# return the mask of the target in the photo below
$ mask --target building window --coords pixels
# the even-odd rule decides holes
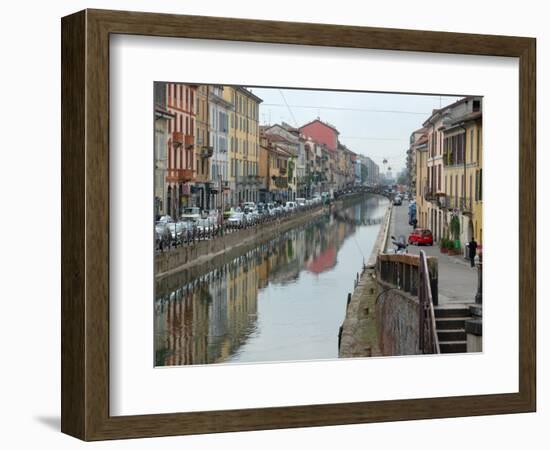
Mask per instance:
[[[473,161],[473,156],[474,138],[474,131],[472,128],[470,131],[470,163],[474,162]]]
[[[476,160],[478,165],[480,164],[480,156],[481,132],[480,128],[477,128],[476,150],[477,156]]]
[[[479,195],[478,195],[480,202],[482,199],[482,169],[480,169],[479,172]]]

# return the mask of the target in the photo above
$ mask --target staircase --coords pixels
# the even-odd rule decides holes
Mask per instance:
[[[440,349],[441,353],[465,353],[467,349],[465,326],[465,321],[472,318],[469,307],[464,305],[443,305],[434,307],[434,311],[436,323],[436,329],[439,341]]]

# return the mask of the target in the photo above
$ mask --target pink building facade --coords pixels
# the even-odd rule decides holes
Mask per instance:
[[[320,119],[317,119],[304,125],[299,129],[301,133],[311,138],[319,144],[324,144],[329,150],[334,151],[337,149],[338,143],[338,137],[339,133],[337,129],[331,125],[321,121]]]
[[[196,86],[172,83],[167,83],[166,90],[167,109],[173,116],[168,125],[167,160],[166,185],[166,212],[175,219],[180,216],[184,207],[188,206],[191,195],[191,188],[194,178],[194,141],[196,114]]]

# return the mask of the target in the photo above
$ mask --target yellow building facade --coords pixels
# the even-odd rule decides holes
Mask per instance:
[[[195,183],[194,196],[195,200],[194,204],[203,209],[208,207],[207,195],[208,195],[206,184],[210,182],[210,166],[208,158],[204,157],[207,153],[204,149],[208,146],[208,119],[207,115],[208,111],[208,92],[209,86],[205,85],[197,85],[196,96],[196,118],[195,122],[196,126],[195,135]]]
[[[224,99],[233,104],[233,110],[229,115],[229,128],[228,181],[231,194],[228,200],[231,205],[235,206],[248,201],[257,202],[259,198],[259,187],[261,182],[258,171],[259,163],[259,106],[262,100],[245,88],[233,86],[224,86],[223,93]]]
[[[463,113],[454,118],[452,122],[445,129],[444,157],[445,173],[445,198],[441,205],[447,212],[447,225],[455,215],[460,223],[460,233],[458,237],[463,245],[473,238],[480,244],[482,243],[483,218],[482,203],[482,130],[481,99],[476,101],[474,97],[469,106],[465,105]],[[455,240],[456,236],[449,236]]]
[[[411,149],[414,148],[416,157],[416,202],[418,226],[431,229],[436,241],[447,238],[460,242],[461,248],[473,238],[481,245],[483,225],[482,196],[482,97],[469,96],[433,112],[429,119],[424,122],[423,127],[426,132],[419,137],[411,135]]]
[[[417,226],[421,228],[429,228],[430,226],[428,218],[428,202],[426,199],[426,188],[428,185],[428,169],[427,160],[428,156],[427,145],[427,135],[423,135],[418,139],[414,145],[414,149],[416,153],[416,210]]]

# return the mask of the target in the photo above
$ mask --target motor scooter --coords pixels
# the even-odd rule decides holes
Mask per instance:
[[[391,236],[392,242],[395,247],[394,253],[399,254],[404,254],[408,253],[407,246],[408,248],[408,244],[406,241],[404,236],[400,236],[398,240],[393,236]]]

